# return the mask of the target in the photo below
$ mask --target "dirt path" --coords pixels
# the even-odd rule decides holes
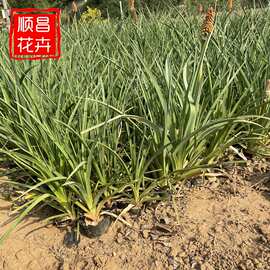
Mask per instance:
[[[137,269],[200,269],[204,270],[223,269],[270,269],[270,174],[266,172],[263,176],[253,176],[252,181],[246,181],[230,172],[230,178],[208,181],[206,185],[195,181],[192,187],[183,186],[170,202],[160,203],[154,207],[145,209],[139,217],[129,215],[124,218],[133,225],[132,229],[125,227],[119,223],[109,229],[108,233],[97,239],[82,238],[78,248],[74,247],[68,248],[63,245],[63,240],[65,232],[53,226],[40,228],[43,223],[32,217],[25,221],[11,236],[0,250],[0,269],[6,270],[59,269],[67,270],[96,269],[122,269],[126,270]],[[0,223],[7,219],[9,204],[4,201],[0,201]],[[1,233],[5,227],[0,229]]]

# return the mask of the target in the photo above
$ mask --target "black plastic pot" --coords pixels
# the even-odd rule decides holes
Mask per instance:
[[[142,208],[140,207],[134,207],[129,210],[130,214],[139,216],[142,210]]]
[[[111,225],[112,221],[110,217],[106,216],[96,225],[86,225],[85,221],[84,220],[80,220],[80,230],[81,234],[87,237],[91,238],[98,237],[105,233]]]

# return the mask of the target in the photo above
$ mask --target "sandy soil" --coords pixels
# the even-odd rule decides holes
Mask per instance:
[[[260,169],[250,170],[235,167],[222,176],[209,178],[205,182],[200,179],[195,179],[188,184],[180,186],[170,201],[161,203],[144,209],[139,216],[129,214],[124,217],[132,226],[132,229],[118,222],[112,225],[107,233],[96,239],[82,238],[78,247],[68,247],[63,244],[65,230],[51,225],[47,227],[36,217],[30,217],[21,224],[16,232],[12,234],[0,250],[0,269],[6,270],[57,269],[69,270],[96,269],[126,269],[143,269],[147,270],[156,269],[199,269],[203,270],[224,269],[270,269],[270,172],[264,172]],[[10,206],[8,202],[0,200],[0,223],[7,219]],[[0,234],[7,227],[0,227]]]

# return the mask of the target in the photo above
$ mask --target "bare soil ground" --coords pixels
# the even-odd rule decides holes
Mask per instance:
[[[6,270],[57,269],[70,270],[95,269],[128,270],[143,269],[147,270],[156,269],[199,269],[203,270],[224,269],[270,269],[270,174],[266,165],[253,163],[247,168],[236,167],[229,170],[217,177],[208,177],[206,181],[197,178],[179,187],[177,191],[168,202],[162,202],[147,208],[142,211],[140,215],[128,214],[123,217],[132,225],[132,229],[119,222],[113,224],[107,233],[98,238],[92,239],[82,237],[78,247],[67,248],[63,243],[65,230],[51,225],[46,227],[38,218],[33,216],[26,219],[10,237],[0,249],[0,269]],[[10,205],[7,201],[0,200],[0,222],[4,222],[8,217]],[[0,234],[8,226],[0,226]]]

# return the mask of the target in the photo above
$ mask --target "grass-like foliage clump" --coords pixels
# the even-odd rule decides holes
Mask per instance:
[[[176,16],[151,16],[147,19],[141,18],[135,26],[131,21],[111,22],[104,24],[76,24],[62,29],[62,58],[58,61],[10,61],[8,54],[7,33],[0,33],[0,153],[26,172],[28,177],[10,178],[9,182],[19,192],[15,201],[23,202],[14,210],[20,214],[8,232],[1,237],[2,242],[21,219],[39,205],[48,205],[56,210],[49,220],[71,220],[75,222],[82,217],[96,223],[105,210],[110,213],[110,208],[117,201],[139,205],[148,201],[162,199],[166,194],[166,189],[172,188],[177,182],[202,172],[205,168],[218,165],[225,151],[231,146],[248,151],[265,151],[269,138],[269,99],[266,94],[265,83],[270,77],[270,14],[262,10],[240,15],[216,14],[214,31],[207,36],[200,32],[203,18]]]

